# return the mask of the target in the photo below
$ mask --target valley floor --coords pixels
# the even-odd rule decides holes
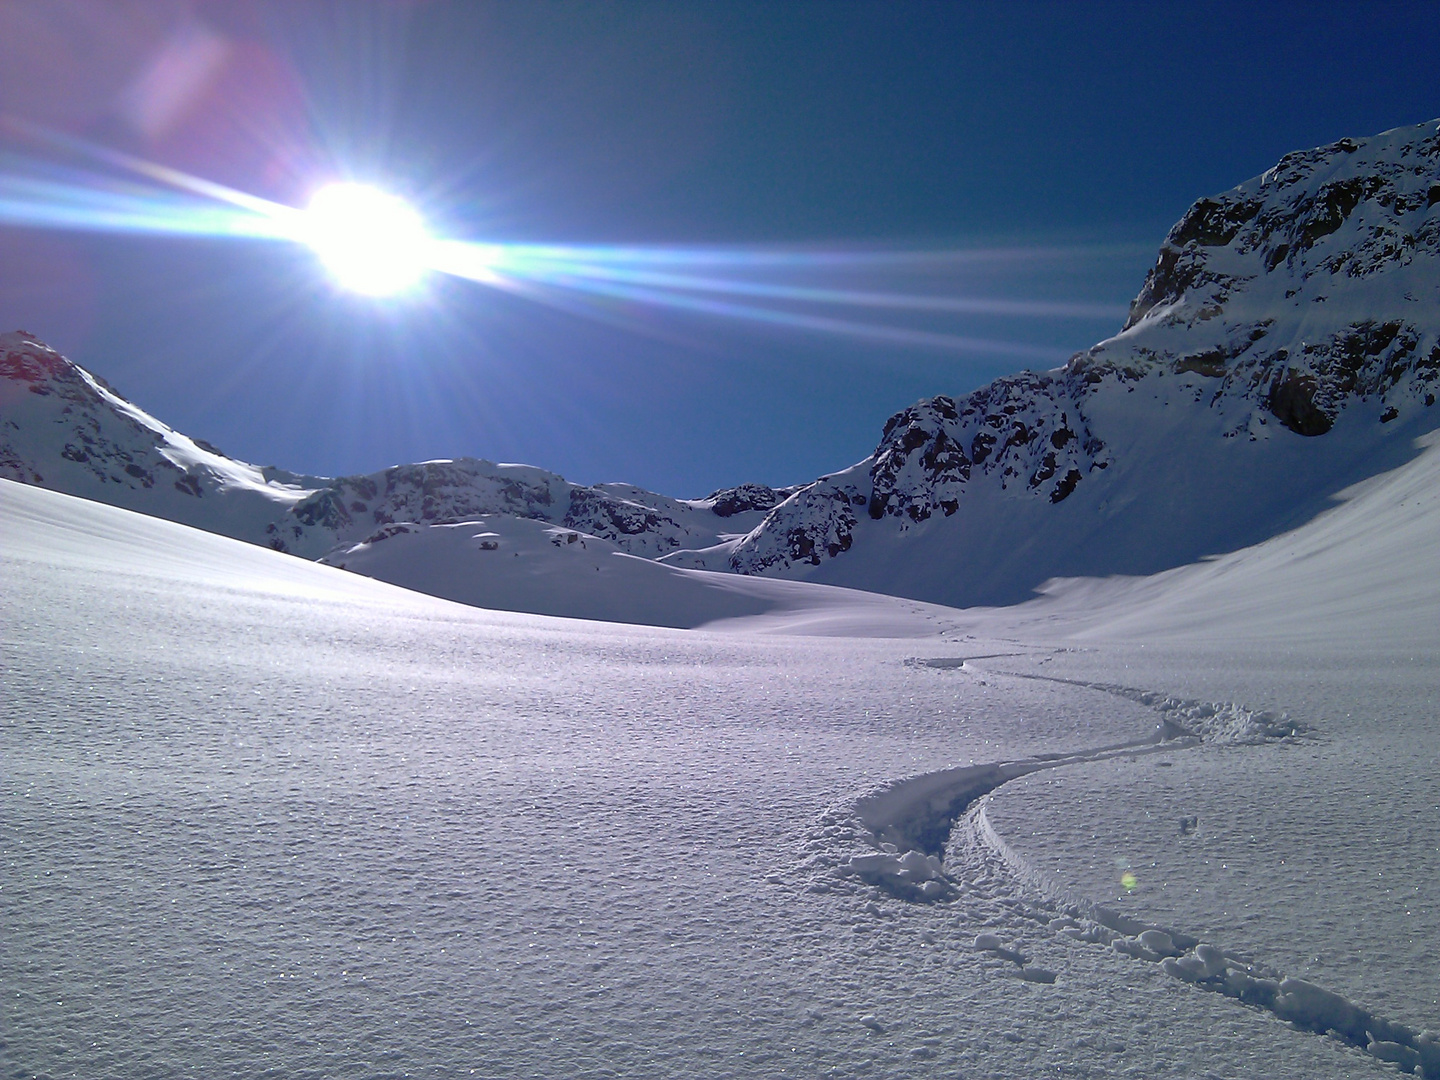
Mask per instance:
[[[1434,958],[1440,950],[1434,724],[1440,660],[1431,631],[1366,647],[1354,622],[1286,649],[1224,634],[1195,641],[1114,622],[986,612],[811,618],[801,608],[697,632],[563,620],[463,607],[160,521],[0,482],[0,1033],[0,1075],[61,1077],[320,1076],[1344,1077],[1394,1073],[1376,1054],[1206,988],[1117,949],[1150,923],[1212,942],[1231,960],[1314,982],[1385,1022],[1440,1028]],[[1208,738],[1147,744],[1163,722],[1188,723]],[[945,861],[906,855],[906,836]],[[762,632],[810,627],[826,637]]]

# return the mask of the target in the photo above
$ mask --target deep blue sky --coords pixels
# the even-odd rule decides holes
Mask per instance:
[[[868,270],[804,284],[1104,305],[1110,313],[1070,319],[951,316],[906,325],[1012,343],[1022,351],[921,347],[622,307],[601,323],[456,280],[438,283],[423,304],[381,304],[332,291],[307,252],[271,245],[0,229],[0,326],[34,331],[167,422],[247,460],[330,475],[430,457],[472,455],[542,465],[579,481],[625,480],[681,496],[741,481],[798,482],[845,466],[871,452],[887,415],[923,396],[961,393],[1019,366],[1046,367],[1115,330],[1165,232],[1191,201],[1256,175],[1287,151],[1440,116],[1440,21],[1435,4],[1367,4],[785,3],[231,3],[11,0],[0,12],[9,63],[0,74],[0,100],[8,112],[283,201],[300,201],[315,181],[346,170],[414,196],[448,235],[513,241],[1009,250],[914,270]],[[168,110],[135,106],[137,82],[186,25],[224,48],[213,76]]]

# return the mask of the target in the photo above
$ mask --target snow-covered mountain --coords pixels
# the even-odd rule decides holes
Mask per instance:
[[[1435,405],[1440,366],[1440,123],[1433,122],[1288,155],[1269,171],[1221,195],[1196,202],[1167,237],[1120,334],[1076,355],[1062,369],[1004,377],[962,398],[935,397],[891,417],[873,456],[798,491],[744,538],[702,553],[668,556],[683,565],[802,577],[960,604],[1021,600],[1050,576],[1152,572],[1253,543],[1313,516],[1344,486],[1414,454],[1414,437],[1440,423]]]
[[[889,419],[874,454],[846,470],[791,490],[744,484],[700,499],[673,499],[624,484],[578,485],[538,468],[468,459],[402,465],[364,476],[327,479],[248,465],[169,428],[27,334],[0,335],[0,477],[47,486],[397,581],[426,580],[426,589],[448,597],[495,596],[528,611],[523,591],[500,586],[494,559],[482,566],[486,587],[476,592],[480,532],[516,557],[576,559],[559,545],[528,543],[547,529],[562,529],[615,554],[659,559],[676,567],[797,578],[956,605],[1012,603],[1054,577],[1152,573],[1257,543],[1314,518],[1346,487],[1413,458],[1419,438],[1440,422],[1440,120],[1286,156],[1274,168],[1225,194],[1197,202],[1169,234],[1121,332],[1049,372],[1020,372],[965,395],[925,400]],[[476,523],[463,544],[422,534],[460,522]],[[409,566],[415,558],[433,562],[422,575]]]
[[[543,469],[466,458],[396,466],[377,473],[329,479],[237,462],[206,442],[182,435],[118,395],[103,382],[24,332],[0,335],[0,476],[132,509],[310,558],[386,539],[404,525],[422,527],[494,515],[538,521],[604,540],[628,554],[652,557],[680,548],[714,544],[750,532],[769,510],[795,491],[750,484],[717,491],[703,499],[674,499],[627,484],[577,485]]]
[[[0,335],[0,477],[37,485],[188,524],[255,543],[268,542],[267,526],[291,513],[323,481],[235,461],[207,443],[182,435],[122,398],[101,381],[22,331]]]

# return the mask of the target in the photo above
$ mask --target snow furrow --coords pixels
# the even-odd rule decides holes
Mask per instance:
[[[861,797],[853,805],[852,828],[857,839],[871,850],[853,855],[837,866],[838,872],[880,886],[903,899],[933,901],[955,896],[958,884],[944,871],[943,856],[952,828],[976,801],[1006,782],[1042,770],[1125,755],[1142,754],[1196,745],[1197,739],[1164,737],[1158,732],[1144,739],[1060,756],[1037,757],[949,769],[895,782]]]
[[[1153,708],[1161,714],[1160,729],[1168,737],[1191,735],[1211,744],[1239,745],[1264,743],[1274,739],[1307,735],[1310,730],[1308,726],[1291,718],[1288,713],[1269,710],[1253,710],[1233,702],[1210,702],[1194,699],[1184,699],[1158,692],[1116,684],[1084,681],[1029,673],[997,672],[1008,677],[1069,685],[1108,693]]]
[[[1068,765],[1101,761],[1111,757],[1181,749],[1198,744],[1202,737],[1170,719],[1175,699],[1153,693],[1151,703],[1163,716],[1153,731],[1138,739],[1070,753],[1044,755],[946,769],[885,783],[822,814],[812,844],[812,867],[875,886],[906,901],[932,902],[956,898],[960,882],[946,868],[942,859],[953,828],[979,799],[1006,782],[1042,770]],[[911,659],[908,664],[948,670],[963,668],[972,658]],[[1211,707],[1209,715],[1220,715],[1223,709]],[[992,654],[989,658],[1017,654]]]
[[[1255,710],[1233,702],[1214,702],[1176,697],[1162,692],[1115,684],[996,669],[985,669],[986,673],[1011,678],[1064,685],[1111,694],[1156,710],[1160,715],[1156,738],[1197,737],[1210,744],[1239,745],[1264,743],[1279,738],[1297,737],[1311,734],[1308,725],[1291,718],[1288,713],[1269,710]],[[962,657],[911,658],[907,665],[943,671],[962,670],[977,672],[971,665],[978,661],[1027,655],[1019,652]]]
[[[1002,837],[986,815],[991,793],[1009,781],[1046,769],[1211,744],[1250,745],[1303,736],[1308,727],[1283,713],[1253,710],[1232,702],[1205,702],[1127,686],[1012,672],[995,673],[1011,677],[1065,684],[1105,692],[1151,707],[1161,715],[1155,731],[1143,739],[1061,755],[1041,756],[941,770],[889,783],[825,814],[819,823],[821,838],[845,841],[850,853],[816,860],[834,875],[913,903],[966,902],[965,913],[993,929],[976,935],[973,948],[1011,966],[1024,981],[1053,984],[1058,973],[1031,963],[1029,955],[1005,941],[1031,927],[1157,965],[1174,978],[1270,1012],[1301,1029],[1332,1037],[1420,1077],[1440,1077],[1440,1035],[1387,1019],[1309,981],[1293,977],[1177,929],[1145,923],[1083,897],[1061,893]],[[911,663],[943,670],[963,669],[967,658],[938,658]]]
[[[1103,946],[1130,958],[1158,964],[1172,977],[1270,1012],[1304,1030],[1331,1037],[1422,1077],[1440,1077],[1440,1033],[1418,1030],[1406,1024],[1387,1020],[1335,993],[1306,980],[1289,977],[1257,961],[1228,952],[1193,935],[1131,919],[1107,907],[1082,898],[1052,896],[1048,882],[996,830],[986,815],[988,799],[975,802],[953,832],[947,861],[974,864],[988,854],[999,860],[1027,892],[1032,890],[1047,898],[1040,909],[1063,910],[1064,916],[1051,922],[1050,929],[1072,940]],[[1000,943],[977,939],[976,947],[1001,954]]]

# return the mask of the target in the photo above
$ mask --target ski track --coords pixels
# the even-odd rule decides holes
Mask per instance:
[[[1148,924],[1082,897],[1059,894],[993,826],[986,814],[990,794],[1005,783],[1039,771],[1121,757],[1188,749],[1203,744],[1255,745],[1279,739],[1314,738],[1307,726],[1282,712],[1254,711],[1232,702],[1205,702],[1122,685],[991,669],[988,675],[1057,683],[1108,693],[1155,709],[1161,715],[1154,731],[1143,739],[1088,750],[952,768],[890,782],[827,810],[817,822],[806,868],[824,877],[810,884],[814,892],[849,887],[875,913],[882,893],[913,904],[953,904],[966,921],[987,928],[975,936],[973,949],[994,959],[988,966],[1040,985],[1055,982],[1059,973],[1032,963],[1028,954],[1006,940],[1037,929],[1156,965],[1176,979],[1269,1012],[1303,1030],[1328,1036],[1423,1078],[1440,1078],[1440,1034],[1385,1019],[1309,981],[1286,976],[1255,959],[1234,954],[1177,929]],[[972,661],[1026,655],[1018,652],[965,657],[911,658],[906,665],[944,670],[965,669]]]

